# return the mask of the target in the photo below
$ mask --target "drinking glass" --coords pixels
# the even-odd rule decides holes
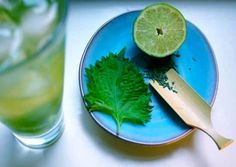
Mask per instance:
[[[55,142],[61,135],[63,131],[63,116],[61,106],[63,91],[64,60],[65,38],[65,30],[66,4],[65,0],[0,0],[0,121],[7,127],[20,142],[29,147],[34,148],[43,148]]]

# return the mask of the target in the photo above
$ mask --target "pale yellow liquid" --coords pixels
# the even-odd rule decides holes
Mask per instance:
[[[51,42],[48,47],[41,49],[41,53],[35,54],[37,47],[43,44],[42,39],[53,32],[50,28],[40,35],[33,37],[34,29],[38,28],[37,25],[32,25],[32,29],[28,28],[31,32],[22,32],[28,35],[25,39],[23,33],[22,47],[19,48],[15,55],[23,56],[15,59],[11,68],[1,71],[0,69],[0,121],[18,135],[25,136],[35,136],[43,134],[52,128],[61,118],[61,111],[60,109],[62,97],[63,87],[64,59],[64,30],[62,29]],[[50,27],[55,27],[57,21],[53,21]],[[30,53],[34,53],[33,57]]]
[[[46,53],[37,57],[33,58],[21,66],[11,70],[0,77],[0,118],[2,122],[6,125],[13,131],[18,134],[30,135],[35,134],[39,134],[45,132],[53,126],[58,120],[61,114],[60,111],[60,106],[62,97],[63,83],[64,57],[64,38],[58,43],[59,44]]]

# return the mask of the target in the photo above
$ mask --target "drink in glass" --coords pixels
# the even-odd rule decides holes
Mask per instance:
[[[59,138],[63,130],[63,119],[61,107],[63,88],[64,58],[65,36],[65,30],[64,26],[65,20],[65,13],[66,9],[64,0],[0,0],[0,121],[9,128],[17,139],[26,146],[34,148],[39,148],[48,146]]]

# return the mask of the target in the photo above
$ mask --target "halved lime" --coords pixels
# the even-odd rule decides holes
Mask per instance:
[[[157,57],[165,57],[173,53],[181,46],[185,39],[186,35],[186,26],[185,19],[181,13],[174,7],[164,3],[159,3],[161,4],[152,5],[144,9],[141,13],[137,18],[134,25],[134,29],[133,33],[135,42],[140,49],[149,55]]]

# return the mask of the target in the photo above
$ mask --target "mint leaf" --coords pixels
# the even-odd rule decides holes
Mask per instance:
[[[32,1],[20,0],[3,0],[3,2],[0,1],[0,22],[1,20],[1,15],[5,15],[6,16],[13,22],[17,25],[21,24],[22,20],[24,17],[25,13],[26,13],[31,10],[35,7],[37,7],[38,3],[42,3],[43,2]],[[55,2],[55,0],[48,0],[46,1],[49,7],[51,6],[51,4]],[[7,2],[4,2],[5,1]],[[6,5],[7,4],[9,5]]]
[[[0,11],[1,15],[5,15],[9,17],[9,19],[15,23],[15,24],[19,25],[21,22],[21,20],[24,14],[34,6],[27,6],[23,0],[16,0],[18,1],[13,1],[7,2],[11,4],[12,4],[12,8],[8,8],[5,6],[0,4]]]
[[[151,108],[150,104],[151,100],[151,96],[148,90],[148,86],[144,83],[144,79],[142,75],[134,65],[128,59],[124,58],[125,49],[122,49],[117,55],[112,53],[98,61],[93,65],[86,69],[86,74],[88,81],[88,93],[84,97],[87,103],[87,107],[89,111],[93,112],[94,111],[102,112],[112,116],[116,122],[117,128],[117,134],[119,133],[119,129],[122,123],[126,121],[137,124],[145,124],[150,120],[151,116],[150,117]]]

